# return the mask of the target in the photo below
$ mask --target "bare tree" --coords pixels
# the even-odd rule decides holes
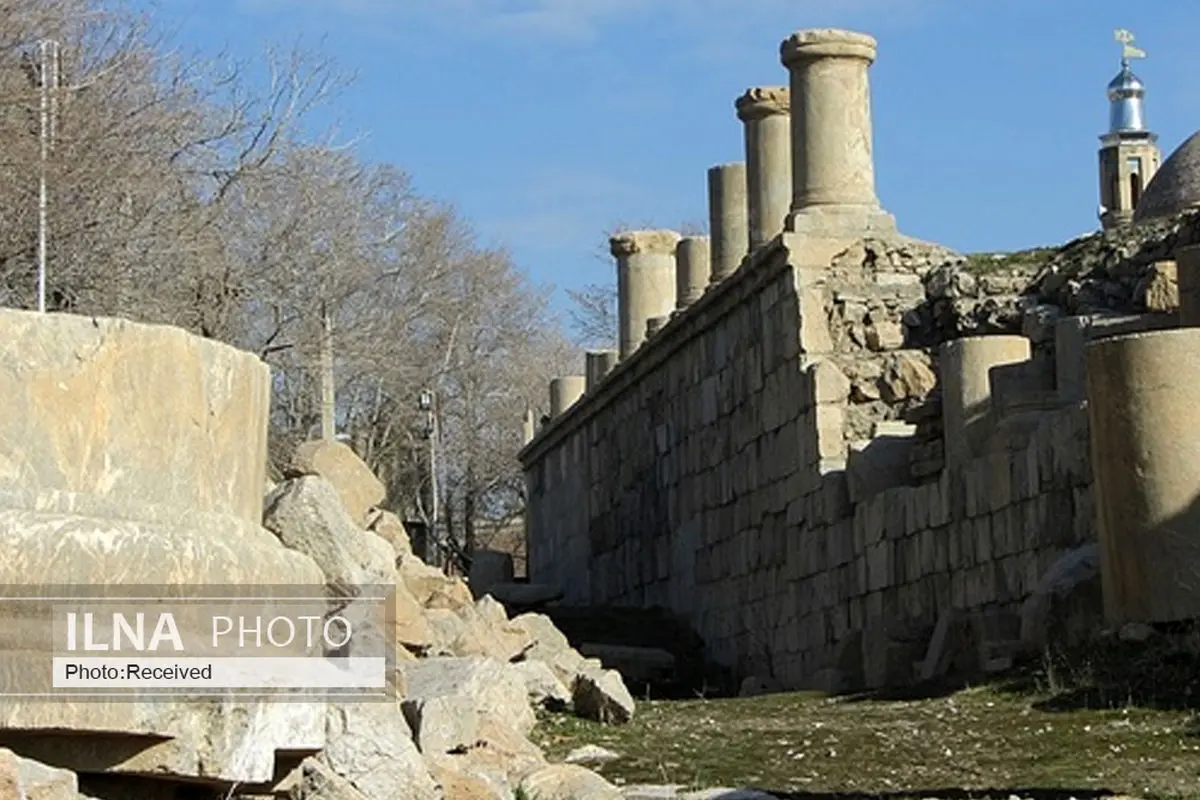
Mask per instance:
[[[585,348],[612,348],[618,337],[617,287],[615,277],[611,282],[587,284],[577,289],[565,290],[571,304],[567,313],[575,344]],[[596,258],[611,267],[612,261],[609,245],[610,238],[622,231],[656,228],[652,222],[644,221],[636,226],[618,222],[606,230],[594,253]],[[686,236],[706,234],[707,226],[704,222],[685,222],[679,226],[680,233]]]
[[[450,530],[468,553],[481,530],[502,527],[523,511],[523,481],[516,459],[524,409],[543,409],[550,377],[579,370],[579,356],[548,306],[548,291],[530,283],[505,251],[478,247],[470,226],[451,206],[418,196],[407,173],[393,165],[365,165],[351,145],[308,133],[313,113],[348,81],[329,59],[307,50],[268,51],[262,60],[245,62],[183,54],[154,33],[152,20],[113,0],[0,0],[0,136],[0,304],[28,308],[35,305],[38,179],[45,168],[50,201],[49,284],[58,309],[172,324],[255,352],[273,367],[272,452],[277,459],[295,442],[309,437],[319,417],[318,344],[325,314],[333,319],[337,427],[387,484],[393,508],[426,517],[429,473],[415,396],[426,386],[437,390],[443,466],[440,499]],[[54,146],[43,162],[39,144],[42,73],[34,56],[43,37],[61,43],[61,73],[53,98]]]

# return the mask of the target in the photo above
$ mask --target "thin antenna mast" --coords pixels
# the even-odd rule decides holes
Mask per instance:
[[[48,197],[47,174],[49,154],[55,134],[57,89],[59,84],[59,42],[52,40],[43,40],[39,42],[40,123],[40,147],[37,270],[37,301],[39,313],[46,313],[47,248],[48,230]]]

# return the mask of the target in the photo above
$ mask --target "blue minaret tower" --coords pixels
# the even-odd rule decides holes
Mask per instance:
[[[1157,135],[1147,130],[1144,104],[1145,86],[1130,68],[1130,59],[1145,58],[1145,52],[1131,45],[1135,37],[1126,30],[1117,30],[1114,37],[1123,47],[1120,73],[1108,84],[1107,95],[1110,105],[1108,131],[1102,135],[1099,156],[1100,178],[1100,202],[1099,217],[1103,228],[1107,229],[1130,223],[1135,209],[1144,189],[1161,163],[1161,154],[1157,145]]]

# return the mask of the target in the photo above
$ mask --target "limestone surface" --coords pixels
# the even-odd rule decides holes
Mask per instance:
[[[297,447],[285,469],[285,477],[296,477],[314,475],[325,479],[337,492],[346,511],[357,525],[365,525],[370,512],[384,501],[386,492],[382,484],[351,448],[342,442],[318,440],[303,443]]]

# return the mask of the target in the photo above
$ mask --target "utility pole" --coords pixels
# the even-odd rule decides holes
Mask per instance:
[[[436,409],[436,395],[430,390],[423,390],[418,396],[418,409],[425,413],[425,434],[427,441],[429,482],[430,486],[430,515],[428,540],[434,543],[441,550],[440,541],[438,537],[439,501],[437,449],[438,431]]]
[[[57,111],[57,90],[59,86],[59,45],[57,41],[47,39],[39,41],[40,127],[39,202],[38,211],[37,284],[37,301],[39,313],[46,313],[47,250],[48,232],[48,193],[47,176],[49,155],[55,134]]]
[[[336,434],[335,413],[336,409],[335,386],[333,364],[333,332],[332,319],[326,304],[322,302],[321,307],[322,327],[320,345],[321,418],[321,438],[326,441],[334,441]]]

